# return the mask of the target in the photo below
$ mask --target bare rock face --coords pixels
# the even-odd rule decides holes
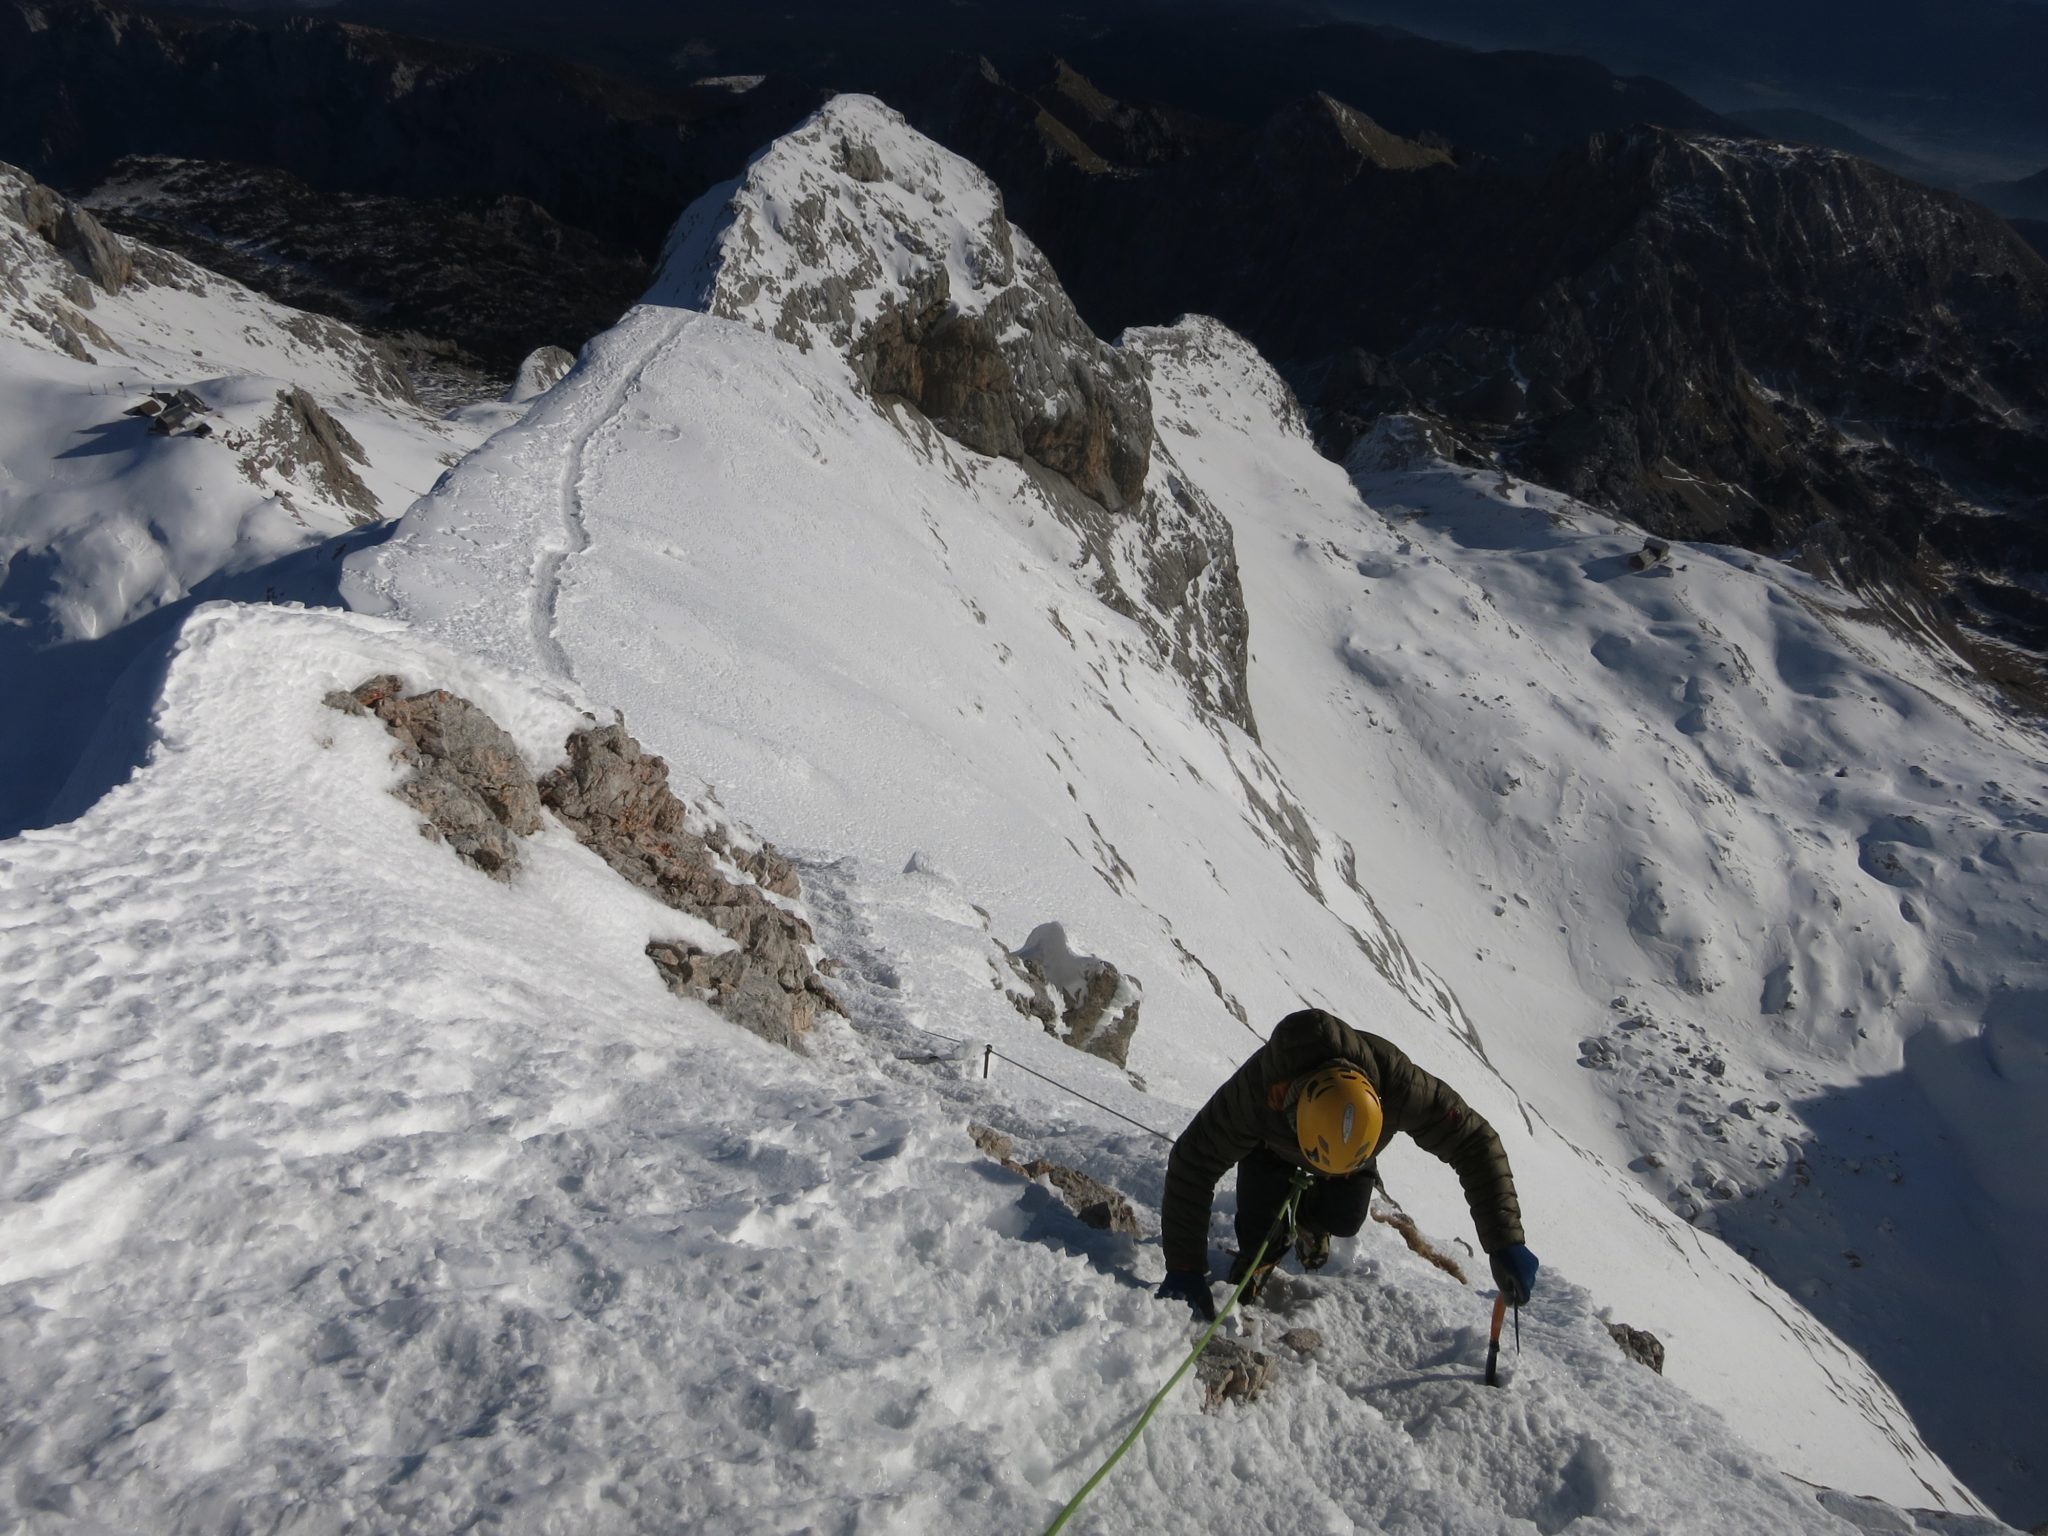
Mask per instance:
[[[1661,1341],[1652,1333],[1619,1323],[1608,1323],[1607,1328],[1610,1335],[1629,1358],[1662,1375],[1665,1358],[1665,1349]]]
[[[1135,978],[1126,977],[1109,961],[1074,953],[1060,923],[1044,923],[1034,930],[1022,947],[1008,956],[1011,968],[1027,990],[1006,992],[1013,1006],[1070,1045],[1124,1067],[1138,1022],[1142,990]]]
[[[793,868],[770,845],[738,850],[716,825],[693,831],[690,809],[670,791],[665,760],[645,753],[620,723],[576,732],[567,742],[569,761],[540,779],[540,800],[613,869],[670,907],[704,919],[735,943],[734,949],[710,953],[677,941],[655,941],[647,951],[673,991],[711,1002],[735,1022],[771,1041],[797,1048],[820,1008],[838,1008],[810,961],[811,930],[801,918],[777,905],[770,894],[794,896],[798,889]],[[752,878],[750,883],[727,874],[727,867]]]
[[[1007,1169],[1027,1179],[1047,1181],[1082,1222],[1093,1229],[1138,1236],[1140,1231],[1133,1206],[1125,1196],[1084,1172],[1041,1158],[1023,1162],[1016,1157],[1013,1139],[986,1126],[969,1125],[969,1135],[976,1145]]]
[[[77,272],[108,294],[118,294],[134,274],[134,265],[126,246],[85,209],[44,185],[32,183],[19,196],[23,221],[68,260]],[[90,295],[80,295],[89,307]]]
[[[1036,462],[1065,476],[1085,497],[1114,512],[1136,501],[1145,484],[1153,438],[1143,369],[1090,332],[1041,254],[1008,223],[1000,195],[985,175],[911,130],[897,114],[870,98],[841,97],[760,155],[739,183],[696,204],[677,224],[658,291],[695,308],[750,323],[807,350],[818,347],[844,354],[872,397],[908,401],[944,433],[981,453]]]
[[[448,844],[461,857],[499,880],[508,879],[518,864],[518,838],[539,830],[541,802],[530,774],[512,739],[482,709],[442,689],[406,696],[402,679],[386,674],[369,680],[352,691],[329,694],[326,703],[345,712],[375,715],[399,741],[399,755],[415,770],[397,792],[424,816],[423,834]]]
[[[244,461],[245,472],[255,480],[263,469],[272,469],[289,480],[303,470],[325,496],[349,509],[352,524],[359,526],[379,519],[380,503],[354,466],[369,464],[366,452],[350,432],[309,393],[297,385],[278,391],[277,405],[257,430]]]
[[[922,309],[890,313],[864,332],[850,352],[856,371],[873,396],[911,402],[945,434],[979,452],[1012,459],[1031,459],[1065,476],[1082,494],[1111,512],[1127,508],[1142,494],[1152,444],[1149,405],[1143,375],[1128,356],[1103,344],[1085,326],[1037,253],[1026,248],[1020,262],[1005,249],[998,256],[1026,279],[1002,291],[979,313],[961,313],[943,293]],[[1007,247],[1014,239],[1005,220],[994,229]]]

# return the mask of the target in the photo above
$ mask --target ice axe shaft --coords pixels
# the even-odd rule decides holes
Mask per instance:
[[[1492,1387],[1499,1387],[1498,1362],[1502,1330],[1508,1306],[1507,1295],[1503,1292],[1496,1296],[1492,1314],[1485,1378],[1485,1383]]]

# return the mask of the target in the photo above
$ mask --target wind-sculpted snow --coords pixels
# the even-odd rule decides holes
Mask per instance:
[[[1217,327],[1193,323],[1129,339],[1150,358],[1155,400],[1184,467],[1235,525],[1257,643],[1251,686],[1270,750],[1310,813],[1354,843],[1391,924],[1483,1021],[1490,1058],[1547,1119],[1701,1231],[1724,1237],[1870,1360],[1973,1489],[2026,1507],[2042,1487],[2035,1449],[2048,1421],[2014,1357],[2048,1358],[2048,1331],[2031,1290],[2045,1264],[2042,1094],[2048,1090],[2048,745],[1813,580],[1740,550],[1683,544],[1651,571],[1630,567],[1643,536],[1559,495],[1436,462],[1392,423],[1354,460],[1355,486],[1264,406],[1279,383],[1250,349]],[[1670,1369],[1718,1402],[1754,1384],[1743,1361],[1678,1345]],[[1643,1274],[1641,1286],[1613,1277],[1630,1321],[1661,1333],[1686,1326],[1684,1303]]]
[[[626,888],[562,826],[543,826],[511,884],[496,883],[418,836],[381,726],[320,703],[364,673],[398,672],[475,698],[539,765],[581,721],[577,700],[373,619],[211,607],[188,622],[154,707],[152,761],[78,822],[0,844],[7,1015],[0,1062],[0,1524],[36,1536],[74,1530],[374,1529],[383,1531],[1040,1530],[1188,1347],[1187,1324],[1148,1294],[1158,1266],[1150,1241],[1086,1228],[1053,1192],[975,1150],[967,1109],[1137,1195],[1149,1233],[1165,1149],[1022,1076],[982,1083],[977,1061],[896,1058],[928,988],[944,991],[954,1027],[1018,1053],[1060,1050],[971,973],[985,934],[945,876],[835,866],[819,884],[827,946],[846,956],[854,1027],[825,1025],[831,1055],[803,1062],[664,992],[641,947],[686,919]],[[1921,1529],[1989,1536],[1991,1522],[1919,1518],[1806,1489],[1779,1474],[1683,1392],[1620,1355],[1584,1291],[1547,1275],[1499,1392],[1479,1384],[1485,1304],[1373,1225],[1312,1283],[1287,1280],[1249,1340],[1277,1359],[1261,1402],[1210,1416],[1184,1388],[1089,1505],[1091,1531],[1248,1531],[1815,1533]],[[1299,1325],[1324,1337],[1312,1364],[1277,1343]],[[1178,1112],[1123,1085],[1122,1106],[1158,1119]]]
[[[167,676],[137,668],[80,783],[112,782],[147,718],[148,763],[73,824],[0,845],[0,975],[12,989],[0,1038],[0,1394],[0,1508],[22,1520],[201,1530],[311,1518],[375,1529],[1040,1529],[1185,1348],[1149,1240],[1093,1233],[966,1141],[970,1119],[1128,1195],[1150,1234],[1168,1138],[1283,1012],[1314,1003],[1391,1037],[1500,1129],[1545,1273],[1508,1391],[1477,1386],[1485,1303],[1375,1225],[1286,1308],[1329,1342],[1248,1409],[1206,1419],[1179,1397],[1089,1516],[1104,1531],[1247,1529],[1830,1531],[1928,1523],[1794,1485],[1781,1474],[1971,1519],[1976,1504],[1856,1349],[1887,1348],[1813,1245],[1759,1257],[1801,1290],[1796,1301],[1672,1195],[1670,1157],[1725,1154],[1750,1124],[1802,1126],[1805,1168],[1723,1212],[1828,1196],[1826,1223],[1904,1219],[1850,1167],[1864,1135],[1929,1123],[1884,1074],[1926,996],[1966,1003],[1962,902],[1998,903],[2007,1002],[2025,1000],[2041,948],[1989,850],[1961,856],[1897,755],[1911,741],[1942,795],[1989,752],[2003,793],[2038,797],[2029,744],[1889,653],[1810,583],[1694,550],[1636,577],[1618,531],[1569,503],[1427,465],[1359,489],[1312,449],[1285,386],[1237,337],[1200,320],[1128,339],[1159,416],[1141,501],[1095,533],[1035,460],[981,452],[865,389],[843,351],[658,301],[639,307],[377,543],[341,561],[343,595],[388,619],[218,608],[193,619]],[[848,1021],[822,1020],[800,1062],[664,991],[647,945],[689,936],[549,822],[503,886],[425,843],[390,787],[389,737],[318,702],[384,671],[473,700],[544,770],[581,714],[623,709],[637,737],[791,857]],[[1263,743],[1144,593],[1156,496],[1242,540]],[[1006,944],[1048,922],[1144,993],[1126,1070],[1063,1045],[1005,996]],[[1999,1085],[1966,1049],[1916,1077],[1987,1111],[1956,1148],[2033,1150],[2007,1103],[2032,1065],[2023,1011],[1989,1041]],[[1470,1227],[1449,1171],[1397,1142],[1385,1176],[1439,1243]],[[1238,567],[1205,544],[1166,585],[1245,612]],[[1820,878],[1872,932],[1809,974]],[[1950,1279],[1939,1230],[1923,1256],[1870,1245],[1913,1298]],[[1606,1316],[1662,1338],[1669,1383],[1621,1357]],[[795,175],[891,172],[818,136]],[[1989,1206],[1929,1162],[1960,1227]],[[2028,874],[2022,806],[1994,852]],[[1600,1070],[1656,1046],[1656,1075]]]

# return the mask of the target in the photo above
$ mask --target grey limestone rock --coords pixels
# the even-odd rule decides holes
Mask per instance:
[[[1143,989],[1107,960],[1074,952],[1060,923],[1044,923],[1034,930],[1023,946],[1007,956],[1012,971],[1027,990],[1005,992],[1017,1011],[1040,1022],[1052,1035],[1079,1049],[1124,1067],[1138,1023]]]
[[[358,526],[377,520],[380,514],[380,502],[354,467],[368,464],[367,454],[352,434],[305,389],[295,386],[277,391],[277,404],[263,421],[242,464],[252,481],[269,468],[290,479],[304,469],[325,496],[350,510],[351,521]],[[158,416],[159,427],[166,417]]]
[[[20,196],[21,216],[28,227],[43,238],[69,261],[76,271],[108,294],[118,294],[135,273],[128,247],[82,207],[45,186],[32,182]],[[78,294],[73,302],[90,305],[90,294]]]
[[[399,754],[414,770],[396,792],[426,818],[422,830],[495,878],[508,879],[518,864],[518,838],[539,830],[541,804],[531,776],[512,739],[484,711],[443,689],[406,696],[402,679],[387,674],[370,679],[352,691],[329,694],[326,703],[349,712],[375,715],[399,742]]]
[[[944,434],[982,453],[1034,462],[1057,472],[1098,506],[1115,512],[1136,501],[1144,488],[1154,436],[1143,367],[1089,330],[1042,255],[1010,225],[999,194],[980,171],[922,139],[879,102],[842,97],[760,155],[730,196],[694,206],[679,225],[663,281],[692,306],[753,324],[797,346],[841,351],[872,398],[910,403]]]
[[[1626,1356],[1662,1375],[1666,1349],[1654,1334],[1624,1324],[1609,1322],[1607,1328],[1609,1333]]]
[[[734,948],[712,953],[675,941],[654,941],[647,952],[673,991],[705,999],[755,1034],[795,1049],[811,1027],[818,1008],[838,1009],[809,958],[812,933],[802,918],[778,905],[773,896],[797,894],[795,871],[771,846],[736,851],[721,828],[692,829],[690,809],[670,790],[665,760],[645,752],[620,723],[578,731],[567,742],[568,760],[539,781],[541,801],[614,870],[672,908],[703,918],[733,942]],[[751,877],[751,881],[733,879],[720,866],[723,861]]]
[[[1149,398],[1142,371],[1129,356],[1104,344],[1089,331],[1041,258],[1029,248],[1013,264],[1021,280],[996,295],[980,313],[961,313],[942,291],[920,310],[896,310],[881,317],[857,339],[849,352],[857,372],[872,395],[909,401],[949,437],[990,456],[1032,460],[1065,476],[1084,496],[1111,512],[1129,507],[1142,494],[1153,442]],[[1007,244],[1010,234],[1005,224],[995,234]]]

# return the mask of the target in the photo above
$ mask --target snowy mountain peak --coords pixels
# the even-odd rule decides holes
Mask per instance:
[[[652,299],[740,319],[802,348],[844,354],[868,394],[912,403],[946,435],[983,453],[1035,462],[1062,475],[1086,497],[1115,512],[1142,494],[1152,446],[1149,401],[1139,368],[1088,330],[1040,252],[1007,221],[1000,193],[981,171],[912,130],[899,115],[871,97],[841,96],[756,158],[744,177],[701,198],[676,225]]]

